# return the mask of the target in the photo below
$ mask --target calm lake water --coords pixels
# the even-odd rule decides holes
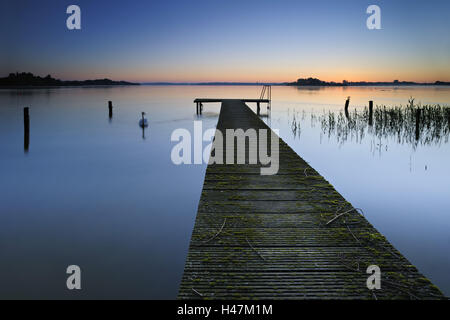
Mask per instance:
[[[216,126],[220,104],[207,104],[201,117],[196,117],[193,99],[197,97],[259,97],[261,87],[252,86],[140,86],[134,87],[68,88],[0,91],[0,298],[140,298],[145,299],[176,298],[202,187],[206,165],[173,165],[169,156],[175,143],[169,139],[174,129],[183,128],[193,132],[193,120],[202,120],[204,130]],[[342,133],[328,128],[325,120],[328,111],[341,112],[346,96],[351,96],[350,110],[362,110],[370,99],[376,104],[406,105],[411,95],[417,102],[450,105],[450,87],[402,87],[316,88],[272,87],[273,98],[271,118],[265,119],[293,149],[325,177],[355,207],[362,208],[367,219],[424,274],[443,290],[446,295],[450,295],[450,187],[450,143],[445,135],[429,143],[412,144],[388,135],[375,137],[370,131]],[[82,291],[66,290],[66,267],[73,264],[80,265],[82,272]],[[30,144],[28,152],[24,152],[23,109],[30,106]],[[143,132],[138,123],[142,110],[147,113],[149,127]],[[113,119],[108,119],[107,100],[112,100],[114,105]]]

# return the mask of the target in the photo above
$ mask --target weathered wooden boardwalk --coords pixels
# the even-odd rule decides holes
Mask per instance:
[[[399,252],[348,202],[321,176],[280,139],[279,148],[279,173],[271,176],[260,176],[260,165],[226,165],[212,164],[208,166],[178,297],[180,299],[396,299],[437,299],[444,298],[440,290],[427,279]],[[269,128],[241,100],[223,100],[217,127],[225,136],[225,129]],[[366,285],[367,277],[366,270],[369,265],[378,265],[381,270],[381,290],[369,290]]]

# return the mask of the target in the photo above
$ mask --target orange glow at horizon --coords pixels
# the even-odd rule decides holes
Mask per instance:
[[[211,61],[206,61],[199,58],[180,61],[176,64],[169,62],[155,64],[143,63],[139,59],[116,65],[114,69],[98,66],[87,71],[83,68],[77,69],[74,74],[73,69],[61,70],[53,75],[64,80],[80,80],[106,78],[136,82],[272,82],[277,83],[295,81],[299,78],[317,78],[323,81],[332,82],[341,82],[345,80],[353,82],[361,81],[374,82],[390,82],[395,80],[421,82],[450,81],[450,60],[437,59],[435,60],[423,59],[419,57],[405,58],[394,56],[386,58],[362,57],[358,56],[348,57],[340,57],[316,59],[303,59],[292,57],[278,57],[272,56],[269,61],[277,61],[270,64],[266,63],[267,59],[263,58],[243,60],[239,59],[215,59]]]
[[[361,70],[357,69],[351,70],[345,68],[332,70],[303,72],[290,70],[271,71],[237,68],[237,70],[206,70],[194,72],[189,70],[181,72],[174,71],[170,72],[166,71],[136,70],[138,71],[107,72],[103,73],[100,71],[93,73],[76,72],[77,74],[54,73],[55,76],[64,80],[79,80],[107,78],[115,80],[120,80],[136,82],[239,82],[270,82],[274,83],[293,82],[300,78],[317,78],[323,81],[332,82],[341,82],[345,80],[352,82],[364,81],[371,82],[390,82],[394,80],[420,82],[450,81],[450,72],[444,69],[438,70],[400,70],[396,71],[374,70]]]

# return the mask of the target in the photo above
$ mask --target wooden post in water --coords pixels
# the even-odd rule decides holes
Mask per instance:
[[[198,116],[199,112],[199,102],[196,102],[196,113]]]
[[[203,105],[200,101],[200,116],[202,114],[203,106]]]
[[[260,113],[260,103],[258,100],[257,105],[257,114],[259,117]]]
[[[109,114],[109,118],[111,119],[113,115],[113,110],[112,101],[110,101],[108,102]]]
[[[29,148],[29,121],[30,123],[29,114],[29,107],[25,107],[24,110],[24,151],[27,152],[28,152]]]
[[[345,115],[348,120],[349,118],[349,114],[348,110],[350,99],[350,97],[348,97],[345,103],[345,109],[344,107],[345,113]]]
[[[416,141],[418,141],[420,136],[420,123],[421,109],[417,108],[419,109],[416,109],[416,115],[415,113],[416,122],[416,126],[415,131]]]
[[[373,101],[369,101],[369,126],[372,126],[373,124]]]

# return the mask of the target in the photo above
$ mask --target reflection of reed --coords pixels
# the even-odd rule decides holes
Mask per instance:
[[[410,144],[415,148],[419,145],[437,145],[448,142],[450,129],[450,106],[426,105],[415,104],[412,98],[407,106],[396,106],[392,107],[378,106],[373,109],[373,116],[367,107],[360,111],[354,110],[347,118],[342,111],[338,112],[325,112],[321,115],[311,115],[311,126],[320,123],[323,134],[329,137],[334,136],[339,144],[343,144],[349,139],[360,143],[366,135],[376,138],[381,146],[382,139],[393,139],[400,144]],[[297,121],[294,113],[292,125],[292,132],[296,137],[299,124],[293,124]]]
[[[293,133],[294,137],[294,138],[298,136],[299,138],[300,136],[300,122],[297,122],[295,112],[293,115],[293,119],[291,123],[291,129]]]

